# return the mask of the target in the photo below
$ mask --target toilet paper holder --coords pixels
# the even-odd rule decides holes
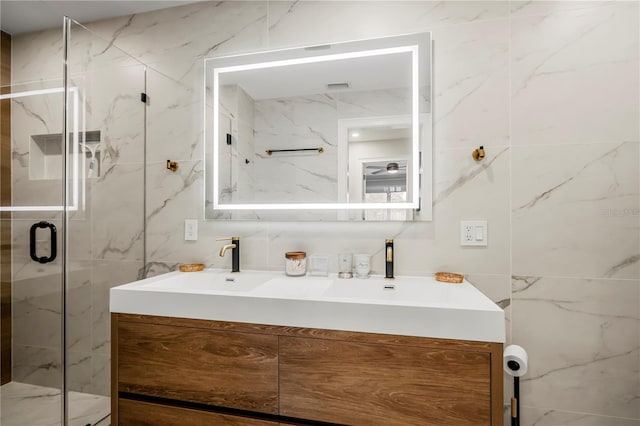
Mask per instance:
[[[508,374],[514,377],[513,382],[514,387],[513,396],[511,399],[511,426],[520,426],[520,407],[519,384],[520,377],[527,373],[528,367],[528,355],[525,349],[517,345],[510,345],[505,348],[503,355],[504,370]]]

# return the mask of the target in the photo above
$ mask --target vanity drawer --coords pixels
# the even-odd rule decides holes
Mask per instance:
[[[198,426],[205,425],[228,426],[278,426],[278,423],[270,421],[204,411],[186,408],[163,405],[125,399],[120,399],[119,404],[119,424],[125,426]]]
[[[487,425],[491,424],[491,357],[489,353],[433,348],[347,342],[343,341],[289,337],[280,337],[280,415],[342,424],[357,425]]]
[[[117,321],[117,373],[118,391],[184,401],[193,402],[272,414],[278,414],[278,336],[258,334],[135,322]]]

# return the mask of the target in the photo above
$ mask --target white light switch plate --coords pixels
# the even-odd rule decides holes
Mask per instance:
[[[460,222],[460,246],[487,246],[487,221],[477,220],[464,220]]]
[[[185,219],[184,238],[187,241],[196,241],[198,238],[198,223],[197,219]]]

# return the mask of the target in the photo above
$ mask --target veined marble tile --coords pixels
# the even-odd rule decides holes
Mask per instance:
[[[143,215],[144,179],[144,168],[142,163],[137,164],[112,165],[95,181],[93,189],[92,221],[94,225],[93,232],[94,258],[100,259],[123,260],[135,261],[142,260],[143,252],[143,245],[144,219]]]
[[[122,67],[133,67],[141,65],[140,61],[121,49],[110,40],[104,38],[75,21],[71,18],[72,20],[69,33],[70,43],[68,47],[67,68],[71,76],[82,75],[113,66]]]
[[[12,287],[12,337],[14,345],[28,345],[42,347],[53,347],[60,349],[62,324],[61,319],[62,290],[60,274],[55,274],[50,276],[46,276],[24,280],[14,280]],[[20,357],[14,351],[14,361]]]
[[[640,104],[639,97],[639,37],[640,20],[637,2],[613,2],[602,6],[512,19],[511,60],[512,144],[552,144],[635,141],[640,140],[639,131]]]
[[[508,1],[462,1],[458,2],[440,1],[368,1],[364,2],[354,1],[331,2],[313,1],[269,1],[269,47],[298,46],[308,44],[318,44],[336,41],[342,41],[427,31],[440,26],[500,18],[508,16]]]
[[[91,352],[91,320],[93,307],[92,304],[92,277],[93,273],[90,261],[82,261],[84,269],[75,270],[68,273],[67,286],[67,314],[66,318],[67,336],[67,350],[77,352]],[[42,323],[41,327],[47,327],[47,323]],[[17,317],[15,320],[20,321]]]
[[[265,45],[266,32],[267,2],[258,1],[203,2],[91,23],[88,28],[145,63],[152,64],[163,61],[168,55],[175,58],[172,77],[178,78],[190,72],[196,58],[200,58],[259,49]]]
[[[167,260],[166,256],[176,252],[184,254],[183,250],[197,242],[184,241],[184,219],[191,218],[198,218],[202,217],[203,199],[202,165],[200,161],[192,162],[180,162],[180,168],[174,173],[167,170],[164,163],[147,163],[147,178],[148,185],[146,193],[147,201],[147,232],[146,239],[148,251],[147,256],[149,261]],[[206,256],[202,252],[199,256]]]
[[[79,210],[78,214],[88,216],[82,219],[70,219],[67,225],[68,247],[68,258],[75,260],[91,260],[93,253],[93,249],[91,239],[93,228],[93,223],[89,217],[91,214],[91,200],[88,199],[84,210]],[[42,230],[43,234],[47,235],[46,230]],[[87,187],[91,185],[89,181]],[[59,229],[60,234],[63,229]],[[86,194],[90,193],[89,189]]]
[[[110,352],[110,321],[109,298],[109,290],[113,287],[135,281],[140,278],[140,270],[144,267],[141,261],[132,262],[126,261],[96,260],[92,263],[93,269],[93,280],[91,284],[91,319],[87,321],[91,329],[91,353],[95,356],[99,355],[109,356]],[[92,360],[92,375],[95,375],[95,366]]]
[[[638,296],[640,282],[636,280],[601,280],[513,276],[512,315],[513,342],[524,347],[529,355],[529,371],[521,380],[521,398],[527,405],[554,410],[560,410],[639,419],[640,415],[638,400],[639,375],[638,354],[640,347],[638,339]]]
[[[12,206],[52,206],[60,208],[64,203],[62,193],[62,186],[63,182],[60,177],[48,179],[31,179],[29,175],[29,168],[16,167],[12,169]],[[27,218],[44,219],[54,217],[58,215],[51,212],[22,212],[18,217],[26,219]]]
[[[12,293],[13,303],[12,317],[13,321],[13,342],[18,344],[42,347],[59,348],[61,341],[61,316],[62,291],[61,282],[62,278],[61,271],[57,271],[49,275],[43,275],[28,279],[14,280]],[[91,272],[87,265],[70,265],[67,284],[68,291],[67,320],[68,348],[72,350],[90,350],[90,328],[88,324],[91,313],[90,280]]]
[[[596,144],[516,147],[512,148],[512,272],[517,275],[631,278],[640,277],[639,255],[640,245],[638,217],[639,183],[638,143]]]
[[[82,131],[100,130],[100,143],[94,148],[99,152],[100,170],[103,174],[114,164],[142,162],[144,157],[145,113],[145,106],[140,100],[140,94],[145,91],[145,70],[143,65],[123,67],[118,66],[109,62],[109,57],[93,65],[96,68],[78,77],[72,77],[72,83],[79,87],[81,98],[79,120]]]
[[[216,243],[215,238],[235,236],[241,237],[241,267],[245,269],[263,269],[266,264],[266,236],[264,230],[265,224],[250,222],[199,221],[199,239],[195,241],[184,241],[184,219],[202,219],[203,199],[203,188],[201,162],[184,162],[176,173],[171,173],[164,168],[164,163],[148,164],[148,171],[147,210],[147,262],[151,265],[148,273],[152,275],[172,270],[180,263],[204,263],[210,267],[230,267],[231,258],[228,254],[225,258],[218,257],[218,251],[223,242]]]
[[[147,278],[156,276],[160,275],[177,270],[178,270],[179,264],[183,262],[170,263],[155,261],[148,261],[145,266],[141,278]]]
[[[573,1],[553,0],[510,0],[510,17],[517,17],[535,15],[547,15],[558,12],[598,7],[609,5],[615,1],[608,0],[603,1],[593,0],[577,0]]]
[[[549,410],[533,407],[525,406],[521,406],[521,426],[556,426],[560,425],[567,426],[636,426],[640,425],[640,420],[626,418],[594,415],[586,413],[576,413],[563,411]],[[510,420],[510,413],[505,418],[505,424],[509,424]]]
[[[186,161],[199,160],[203,158],[203,148],[202,144],[203,114],[200,85],[192,84],[187,85],[177,81],[150,67],[147,71],[147,91],[150,100],[147,107],[147,159],[148,163],[165,161],[169,158],[173,161]]]
[[[486,150],[486,157],[480,164],[474,161],[468,149],[462,149],[439,151],[435,153],[433,177],[434,181],[433,215],[434,237],[426,240],[425,261],[430,263],[436,270],[446,270],[454,272],[509,275],[509,253],[510,247],[508,207],[509,199],[510,151],[507,147],[493,147]],[[460,247],[460,220],[488,220],[488,245],[484,247]]]
[[[371,274],[384,274],[385,264],[384,260],[385,238],[395,238],[409,225],[397,222],[391,223],[361,223],[355,224],[347,222],[327,222],[309,223],[299,222],[279,223],[275,222],[269,224],[268,247],[269,252],[268,265],[270,270],[284,270],[285,260],[285,252],[301,250],[306,251],[308,256],[315,254],[328,255],[330,272],[337,272],[337,254],[342,252],[363,253],[371,255]],[[399,265],[406,258],[421,252],[413,251],[407,247],[401,239],[397,237],[395,246],[396,260],[396,275],[407,275],[407,270]],[[414,236],[419,227],[413,227]]]
[[[76,392],[91,392],[92,388],[92,356],[91,352],[87,352],[67,351],[67,374],[69,390]]]
[[[60,134],[62,126],[62,114],[63,96],[62,92],[28,95],[31,91],[62,88],[62,79],[58,76],[55,80],[18,85],[13,85],[11,92],[16,96],[11,99],[12,149],[17,152],[13,155],[14,163],[26,166],[25,159],[21,158],[25,151],[29,151],[29,135]],[[57,153],[61,153],[61,147],[57,146]],[[18,96],[19,92],[25,95]]]
[[[61,403],[61,394],[59,388],[37,386],[16,382],[11,382],[4,385],[0,388],[1,407],[0,422],[7,425],[16,426],[51,426],[60,425],[62,420]],[[74,426],[84,426],[88,424],[94,424],[108,415],[110,410],[110,401],[108,397],[76,392],[71,391],[69,395],[69,425]]]
[[[60,27],[52,30],[22,34],[12,37],[12,84],[30,82],[41,80],[48,80],[53,78],[62,79],[62,71],[61,63],[63,56],[62,20],[60,20]]]
[[[438,149],[501,145],[509,145],[509,86],[508,63],[509,22],[507,18],[498,20],[437,28],[432,33],[434,48],[434,102],[435,106],[434,131],[434,144]]]
[[[43,386],[60,388],[62,382],[61,363],[62,355],[60,347],[54,348],[22,345],[14,343],[12,347],[13,351],[13,362],[12,379],[16,381]]]
[[[19,426],[36,425],[50,426],[59,425],[62,423],[62,399],[59,387],[46,387],[17,382],[9,382],[0,388],[0,401],[2,409],[0,417],[0,421],[4,424]]]
[[[111,359],[109,355],[104,356],[94,354],[92,357],[92,381],[91,390],[89,393],[97,395],[110,396],[110,390],[111,374],[110,376]]]

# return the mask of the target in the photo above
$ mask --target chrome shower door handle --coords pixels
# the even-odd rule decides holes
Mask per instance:
[[[42,264],[52,262],[54,261],[57,255],[57,231],[56,226],[46,221],[42,221],[32,225],[30,229],[30,255],[33,260]],[[36,233],[38,228],[50,228],[50,254],[47,258],[46,256],[41,257],[37,256],[36,249]]]

